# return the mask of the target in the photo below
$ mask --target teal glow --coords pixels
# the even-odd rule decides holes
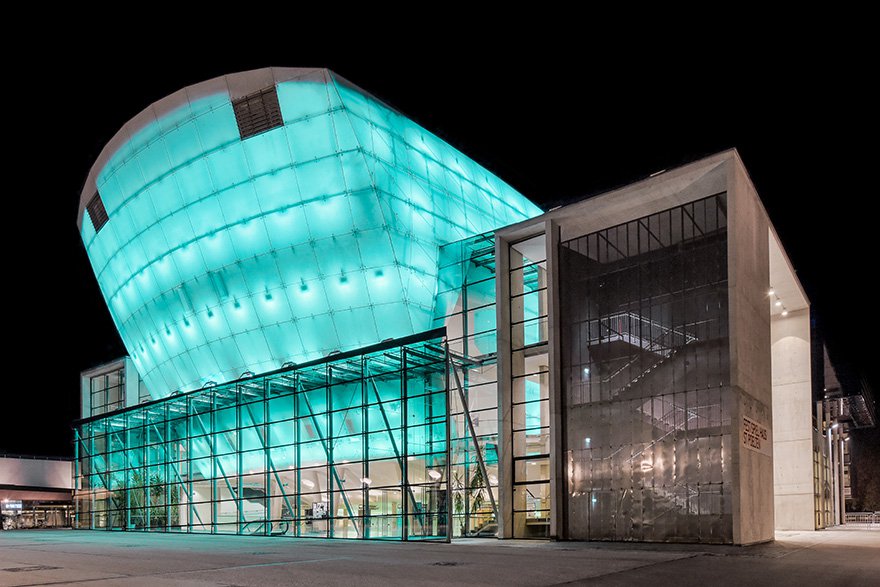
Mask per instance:
[[[82,528],[354,538],[402,539],[405,531],[409,540],[443,539],[450,528],[446,520],[446,484],[449,424],[446,384],[448,357],[440,337],[396,347],[385,347],[368,354],[352,355],[174,396],[77,424],[76,433],[77,469],[76,526]],[[316,514],[315,503],[327,505],[325,515]]]
[[[509,186],[439,138],[328,72],[324,82],[292,81],[277,85],[284,126],[241,141],[229,97],[224,93],[201,98],[149,124],[129,139],[98,173],[97,185],[110,219],[96,236],[87,214],[82,220],[82,239],[120,335],[153,397],[237,378],[243,371],[266,372],[290,361],[298,362],[429,329],[435,312],[440,245],[536,216],[542,211]],[[478,315],[488,328],[495,316]]]

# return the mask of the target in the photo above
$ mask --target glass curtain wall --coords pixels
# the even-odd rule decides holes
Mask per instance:
[[[498,414],[494,234],[488,233],[443,246],[440,250],[439,291],[434,326],[446,328],[451,359],[458,372],[450,374],[451,470],[453,522],[452,537],[475,535],[487,537],[497,534],[496,507],[498,500]]]
[[[447,351],[435,330],[430,340],[401,346],[377,347],[363,355],[351,353],[158,401],[80,423],[77,428],[77,527],[117,529],[365,539],[432,540],[448,537],[447,452],[448,440]]]
[[[90,378],[91,410],[91,415],[98,415],[113,411],[122,407],[124,403],[125,371],[123,367],[120,369],[94,376]]]
[[[547,317],[546,237],[542,234],[509,246],[509,291],[512,395],[513,481],[513,534],[515,538],[540,538],[549,536],[550,499],[549,396],[549,367]]]
[[[726,194],[720,194],[562,243],[560,253],[562,353],[568,469],[569,531],[572,539],[603,540],[731,542],[732,538],[730,467],[732,395],[725,390],[729,383],[729,355]]]

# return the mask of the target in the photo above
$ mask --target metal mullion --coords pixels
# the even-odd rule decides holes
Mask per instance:
[[[332,477],[336,483],[342,498],[350,519],[354,525],[357,533],[360,537],[360,531],[346,496],[341,480],[336,471],[335,465],[332,460],[332,450],[324,436],[321,432],[319,424],[312,409],[307,397],[304,393],[302,397],[313,423],[317,435],[328,459],[328,465]],[[333,492],[328,488],[329,497],[331,498],[331,506],[332,504],[332,496]]]
[[[408,455],[408,437],[407,439],[408,417],[407,352],[405,348],[400,348],[402,368],[400,372],[401,379],[400,383],[402,407],[401,414],[401,429],[402,455]],[[408,541],[409,531],[409,502],[403,499],[403,508],[402,541]],[[401,489],[407,491],[411,490],[408,480],[408,462],[406,458],[401,459],[402,467]]]
[[[331,393],[333,376],[333,366],[329,363],[324,365],[325,381],[325,388],[324,386],[327,425],[327,430],[326,441],[322,438],[322,444],[325,445],[329,470],[333,479],[337,481],[337,487],[341,493],[343,502],[346,506],[350,520],[352,517],[352,513],[351,509],[348,505],[342,484],[336,473],[333,445],[335,437],[333,433],[332,397]],[[335,503],[336,501],[332,487],[328,487],[329,510],[329,521],[328,534],[330,538],[335,537],[335,518],[336,512]],[[318,425],[316,420],[315,424],[316,432],[318,431]]]
[[[377,405],[382,416],[385,427],[389,435],[390,440],[401,471],[402,479],[407,479],[407,470],[406,459],[399,449],[393,435],[393,431],[391,427],[390,422],[385,411],[384,403],[380,402],[380,396],[374,378],[369,378],[378,402]],[[404,487],[405,492],[415,508],[416,503],[414,495],[411,488],[407,482]],[[403,415],[405,419],[405,410]],[[401,429],[403,431],[403,423]]]
[[[362,471],[365,478],[370,479],[369,436],[368,405],[368,397],[366,375],[369,371],[367,364],[367,357],[361,355],[361,414],[362,432],[361,436],[362,448]],[[365,539],[370,538],[371,530],[371,521],[372,513],[370,507],[369,494],[370,484],[364,484],[362,481],[362,498],[364,505],[364,516],[362,520],[363,533],[361,537]]]
[[[445,470],[446,489],[445,493],[446,501],[446,520],[445,524],[446,532],[446,543],[451,542],[453,527],[453,511],[451,473],[451,431],[449,385],[449,369],[448,369],[450,358],[449,354],[448,343],[443,345],[445,358],[444,363],[446,367],[444,372],[445,418],[445,453],[446,465]],[[491,486],[487,480],[491,494]]]
[[[498,520],[498,509],[490,484],[487,470],[481,449],[479,445],[465,395],[456,369],[454,363],[450,363],[458,391],[469,433],[473,441],[479,466],[485,483],[489,490],[488,491],[495,519]]]
[[[232,487],[226,474],[216,454],[214,447],[213,434],[206,431],[205,427],[201,419],[201,414],[194,414],[199,425],[202,429],[204,434],[209,436],[210,440],[208,443],[211,454],[212,462],[219,470],[232,496],[236,496],[236,492]],[[216,477],[213,473],[213,466],[212,469],[212,477],[211,481],[212,497],[212,533],[216,533],[217,519],[217,506]],[[239,504],[237,499],[233,499],[237,510],[240,509]],[[215,411],[212,406],[211,417],[213,424]]]
[[[296,373],[293,387],[294,391],[293,397],[294,419],[294,466],[296,481],[296,495],[295,499],[296,507],[295,511],[291,512],[293,517],[295,526],[294,535],[299,538],[301,531],[300,519],[302,486],[301,481],[302,477],[301,468],[301,444],[299,406],[301,393],[296,391],[299,384],[299,377]]]
[[[183,479],[175,465],[170,462],[176,459],[169,460],[167,456],[168,452],[166,449],[166,476],[169,468],[173,471],[184,492],[185,492],[190,503],[192,502],[191,492],[187,491],[184,485]],[[160,432],[153,423],[154,430],[155,428],[158,435],[159,434],[161,439],[163,443],[166,442],[162,437]],[[166,505],[170,508],[170,497],[166,501]],[[200,524],[202,519],[197,514],[196,515],[199,519]],[[189,514],[186,518],[190,519]],[[170,519],[170,510],[169,512],[169,521]],[[166,486],[171,484],[166,483]],[[189,485],[189,483],[186,484]]]
[[[236,456],[236,481],[237,493],[233,496],[236,504],[237,520],[236,535],[240,535],[244,526],[243,501],[242,471],[243,465],[243,456],[241,438],[241,401],[240,386],[237,386],[236,392],[235,413],[235,428],[234,432],[235,444],[233,448]],[[228,434],[227,430],[224,434]]]
[[[280,476],[269,453],[269,447],[264,437],[258,434],[262,447],[264,455],[264,481],[267,497],[269,496],[270,471],[274,476],[285,503],[290,510],[291,506],[286,494],[284,492]],[[250,408],[250,404],[245,404],[252,421],[254,421],[253,414]],[[267,402],[264,402],[264,411],[267,410]],[[264,430],[267,424],[263,424]]]

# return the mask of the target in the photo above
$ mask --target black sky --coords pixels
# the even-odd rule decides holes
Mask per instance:
[[[78,371],[124,353],[89,266],[75,226],[79,192],[94,158],[121,125],[150,103],[182,87],[224,73],[272,65],[328,67],[386,101],[467,154],[545,208],[591,195],[730,147],[737,147],[823,325],[833,358],[850,369],[861,370],[879,390],[875,339],[880,327],[869,282],[876,272],[877,233],[872,204],[877,198],[875,178],[876,94],[870,88],[876,69],[859,47],[780,45],[773,51],[744,52],[747,37],[730,50],[687,40],[666,51],[666,39],[640,48],[632,59],[617,59],[631,39],[621,37],[617,43],[596,47],[571,45],[543,54],[533,46],[496,45],[494,49],[423,52],[423,44],[437,45],[436,39],[416,39],[384,49],[358,42],[347,50],[287,46],[245,56],[235,49],[211,53],[179,47],[177,56],[128,54],[125,68],[112,65],[105,50],[72,44],[51,63],[20,62],[5,73],[20,91],[5,94],[7,137],[15,141],[14,155],[7,157],[6,227],[7,345],[11,345],[0,427],[0,452],[71,455],[70,422],[78,415]]]

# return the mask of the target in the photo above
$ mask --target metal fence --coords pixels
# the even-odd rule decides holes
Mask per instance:
[[[880,530],[880,512],[847,512],[845,515],[845,524],[848,526],[861,527]]]

